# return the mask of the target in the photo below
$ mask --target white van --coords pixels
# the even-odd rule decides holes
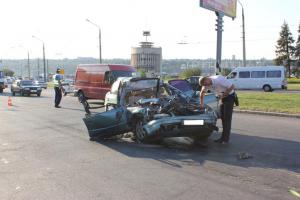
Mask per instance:
[[[233,70],[227,77],[228,80],[232,82],[235,86],[236,89],[262,89],[267,92],[272,91],[276,89],[287,89],[287,81],[285,77],[285,68],[282,66],[260,66],[258,67],[238,67]]]

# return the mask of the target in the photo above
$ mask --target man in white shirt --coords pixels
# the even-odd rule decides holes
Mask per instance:
[[[222,104],[220,105],[221,117],[222,122],[223,130],[221,138],[220,138],[214,141],[223,144],[227,144],[229,141],[231,129],[231,123],[232,119],[233,107],[235,99],[235,95],[234,86],[231,82],[229,82],[224,76],[218,75],[214,76],[208,76],[204,77],[199,80],[199,83],[202,88],[200,94],[200,107],[204,109],[204,97],[207,90],[208,89],[212,90],[213,91],[220,97]]]

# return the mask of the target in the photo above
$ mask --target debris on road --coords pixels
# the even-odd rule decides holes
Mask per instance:
[[[241,152],[237,154],[237,159],[239,160],[243,160],[252,158],[254,157],[250,154],[245,152]]]

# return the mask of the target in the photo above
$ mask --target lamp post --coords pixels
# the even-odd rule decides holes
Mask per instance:
[[[238,0],[238,3],[241,5],[242,9],[242,27],[243,31],[242,31],[243,47],[243,66],[246,67],[246,51],[245,36],[245,23],[244,12],[244,8],[241,2],[239,1],[241,0]]]
[[[44,72],[44,82],[47,82],[46,76],[47,77],[46,71],[46,67],[45,52],[45,48],[44,41],[37,37],[33,35],[32,38],[34,38],[40,41],[41,43],[42,41],[43,47],[43,66],[44,70],[43,68]]]
[[[98,28],[99,32],[99,59],[100,65],[102,62],[102,56],[101,41],[101,30],[100,26],[94,23],[88,19],[86,19],[86,21]]]

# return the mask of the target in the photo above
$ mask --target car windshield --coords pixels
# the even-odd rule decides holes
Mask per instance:
[[[169,81],[169,84],[179,90],[183,92],[191,91],[192,89],[191,85],[186,81],[184,80],[173,80]]]
[[[24,86],[33,85],[34,85],[33,81],[21,81],[20,84]]]

